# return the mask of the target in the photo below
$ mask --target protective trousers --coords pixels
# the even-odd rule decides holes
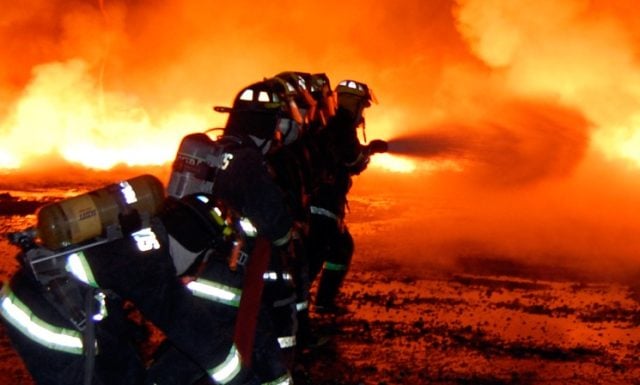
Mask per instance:
[[[195,298],[195,302],[209,310],[211,316],[215,318],[224,329],[234,331],[244,279],[244,268],[238,265],[235,271],[231,269],[226,261],[215,259],[206,262],[205,266],[198,276],[186,284]],[[262,306],[256,323],[254,348],[251,367],[263,384],[288,374],[288,369],[284,363],[267,307]],[[149,370],[155,379],[165,376],[173,376],[172,372],[181,371],[180,377],[194,377],[202,374],[201,369],[169,341],[165,341],[156,353],[154,361]]]
[[[342,284],[350,266],[354,249],[353,239],[347,227],[338,220],[324,215],[312,214],[311,218],[308,245],[310,279],[313,281],[320,275],[315,302],[315,306],[333,306]]]
[[[268,269],[263,275],[264,285],[263,298],[261,302],[261,311],[267,315],[268,323],[267,327],[276,336],[280,359],[288,369],[292,369],[296,343],[297,322],[296,317],[296,295],[292,272],[288,265],[290,257],[288,248],[282,248],[273,246]]]
[[[10,341],[24,362],[34,381],[39,385],[84,385],[85,365],[85,357],[83,353],[82,333],[49,302],[43,295],[44,288],[27,273],[22,270],[18,270],[4,289],[1,302],[3,320]],[[107,317],[95,324],[95,341],[97,348],[91,383],[96,385],[139,384],[144,376],[144,367],[127,331],[127,320],[119,304],[112,305],[110,299],[107,303]]]
[[[217,383],[228,384],[243,383],[245,377],[250,377],[242,367],[229,330],[204,307],[199,303],[178,278],[164,238],[162,226],[156,223],[156,232],[151,231],[152,237],[147,230],[140,238],[134,235],[117,240],[104,246],[99,246],[85,252],[86,260],[98,285],[112,290],[133,303],[139,310],[142,315],[162,331],[175,347],[185,354],[202,369],[203,373],[208,373]],[[190,384],[196,378],[175,378],[178,376],[155,376],[152,370],[145,381],[150,384]]]

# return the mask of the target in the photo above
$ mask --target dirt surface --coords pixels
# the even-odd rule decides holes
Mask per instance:
[[[296,384],[360,384],[543,385],[640,384],[640,308],[634,288],[630,284],[591,277],[563,268],[504,259],[490,255],[467,255],[445,266],[436,259],[416,260],[412,254],[419,239],[408,240],[393,235],[415,220],[416,212],[399,209],[397,202],[381,195],[360,195],[351,200],[350,227],[356,241],[356,254],[340,302],[350,313],[335,317],[313,315],[313,322],[319,335],[330,337],[329,342],[300,356],[294,372]],[[34,221],[31,211],[43,198],[26,197],[27,202],[16,205],[7,202],[27,195],[14,192],[0,197],[4,202],[0,212],[1,252],[0,276],[4,279],[15,269],[14,250],[4,239],[7,232],[23,228]],[[0,331],[0,384],[32,384],[30,377],[4,334]]]

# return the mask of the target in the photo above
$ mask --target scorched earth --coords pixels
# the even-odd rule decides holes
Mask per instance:
[[[452,209],[440,201],[425,202],[419,193],[406,194],[373,188],[375,182],[359,179],[351,195],[349,225],[356,242],[356,252],[341,302],[351,313],[337,317],[313,316],[317,333],[330,337],[329,342],[300,356],[294,374],[297,384],[355,384],[544,385],[640,384],[640,307],[634,286],[628,281],[607,279],[549,262],[530,261],[483,252],[473,252],[472,246],[444,263],[444,256],[430,255],[438,248],[419,246],[434,240],[430,230],[451,221]],[[15,187],[2,186],[0,221],[1,278],[6,279],[16,267],[15,249],[6,242],[6,233],[24,228],[34,222],[33,210],[48,199],[60,199],[72,187],[81,191],[86,187],[57,185],[53,188],[23,185],[19,192]],[[0,336],[0,384],[33,384],[28,374],[2,330]]]

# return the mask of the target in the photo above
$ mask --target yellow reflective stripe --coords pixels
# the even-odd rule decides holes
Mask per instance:
[[[81,251],[79,252],[70,254],[67,258],[67,262],[65,268],[69,272],[81,281],[95,288],[99,288],[99,287],[93,274],[90,265],[87,260],[85,254]]]
[[[81,333],[77,331],[51,325],[40,319],[23,303],[19,300],[6,284],[5,284],[0,295],[0,313],[9,323],[15,327],[23,334],[32,340],[48,348],[73,354],[83,355],[83,346]]]
[[[329,262],[325,262],[324,267],[325,270],[338,271],[343,271],[347,270],[347,265],[334,263]]]
[[[294,383],[292,378],[290,374],[288,373],[287,373],[274,380],[265,382],[262,382],[261,385],[293,385]]]
[[[242,290],[237,288],[200,278],[187,284],[187,288],[196,296],[209,300],[226,304],[231,306],[238,307],[241,298]]]
[[[218,383],[222,384],[226,384],[233,380],[241,370],[241,362],[239,353],[234,343],[231,348],[228,355],[224,361],[224,362],[219,365],[208,371],[209,375]]]

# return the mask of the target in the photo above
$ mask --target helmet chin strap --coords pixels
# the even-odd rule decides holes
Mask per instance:
[[[253,135],[249,135],[249,136],[254,142],[258,147],[263,155],[265,155],[269,150],[271,146],[271,140],[263,139],[260,138]]]

